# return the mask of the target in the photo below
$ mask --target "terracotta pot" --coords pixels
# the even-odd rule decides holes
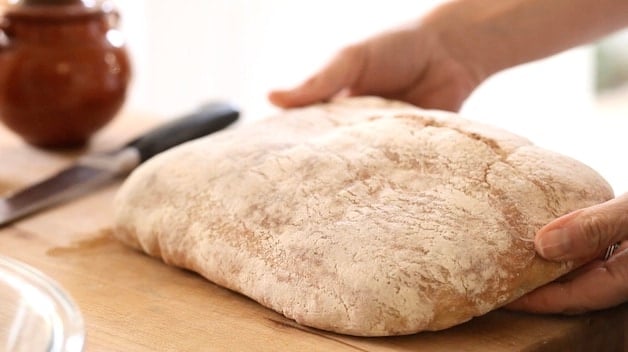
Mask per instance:
[[[118,17],[110,2],[69,0],[22,0],[8,7],[0,19],[0,118],[8,128],[14,131],[30,144],[42,147],[69,147],[84,145],[91,136],[114,118],[124,102],[130,75],[130,64],[121,34],[115,27]]]

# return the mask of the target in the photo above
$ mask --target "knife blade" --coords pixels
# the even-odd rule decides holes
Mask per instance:
[[[105,152],[92,154],[81,157],[71,166],[42,181],[26,187],[6,197],[0,199],[0,227],[4,226],[41,210],[78,197],[115,179],[125,176],[142,163],[159,153],[185,142],[211,134],[227,127],[236,121],[239,117],[239,111],[231,105],[223,102],[213,102],[202,106],[196,111],[190,114],[171,121],[148,132],[132,140],[120,148]]]

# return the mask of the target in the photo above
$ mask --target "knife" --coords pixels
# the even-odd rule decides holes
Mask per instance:
[[[174,120],[156,128],[140,136],[117,149],[101,153],[90,154],[79,158],[75,164],[40,182],[26,187],[6,197],[0,199],[0,227],[41,210],[57,204],[80,196],[119,177],[125,176],[142,163],[159,153],[182,143],[207,135],[225,128],[237,120],[239,116],[239,111],[229,104],[222,102],[213,102],[202,106],[196,111],[186,116]]]

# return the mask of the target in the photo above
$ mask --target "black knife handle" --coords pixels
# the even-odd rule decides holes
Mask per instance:
[[[187,141],[202,137],[225,128],[234,122],[239,118],[239,111],[231,105],[223,102],[212,102],[202,106],[192,114],[176,119],[141,136],[128,143],[125,147],[134,147],[139,151],[141,162],[145,161],[159,153]]]

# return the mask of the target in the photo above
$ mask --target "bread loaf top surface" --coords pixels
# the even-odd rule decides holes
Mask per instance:
[[[520,136],[444,112],[422,110],[406,104],[370,97],[344,99],[285,112],[278,115],[185,144],[149,160],[131,175],[116,196],[116,236],[122,241],[168,263],[195,271],[213,282],[243,294],[301,324],[342,333],[369,336],[396,335],[448,328],[493,310],[573,269],[574,263],[550,263],[537,257],[531,241],[539,228],[562,214],[610,199],[613,191],[598,173],[576,160],[536,147]]]

